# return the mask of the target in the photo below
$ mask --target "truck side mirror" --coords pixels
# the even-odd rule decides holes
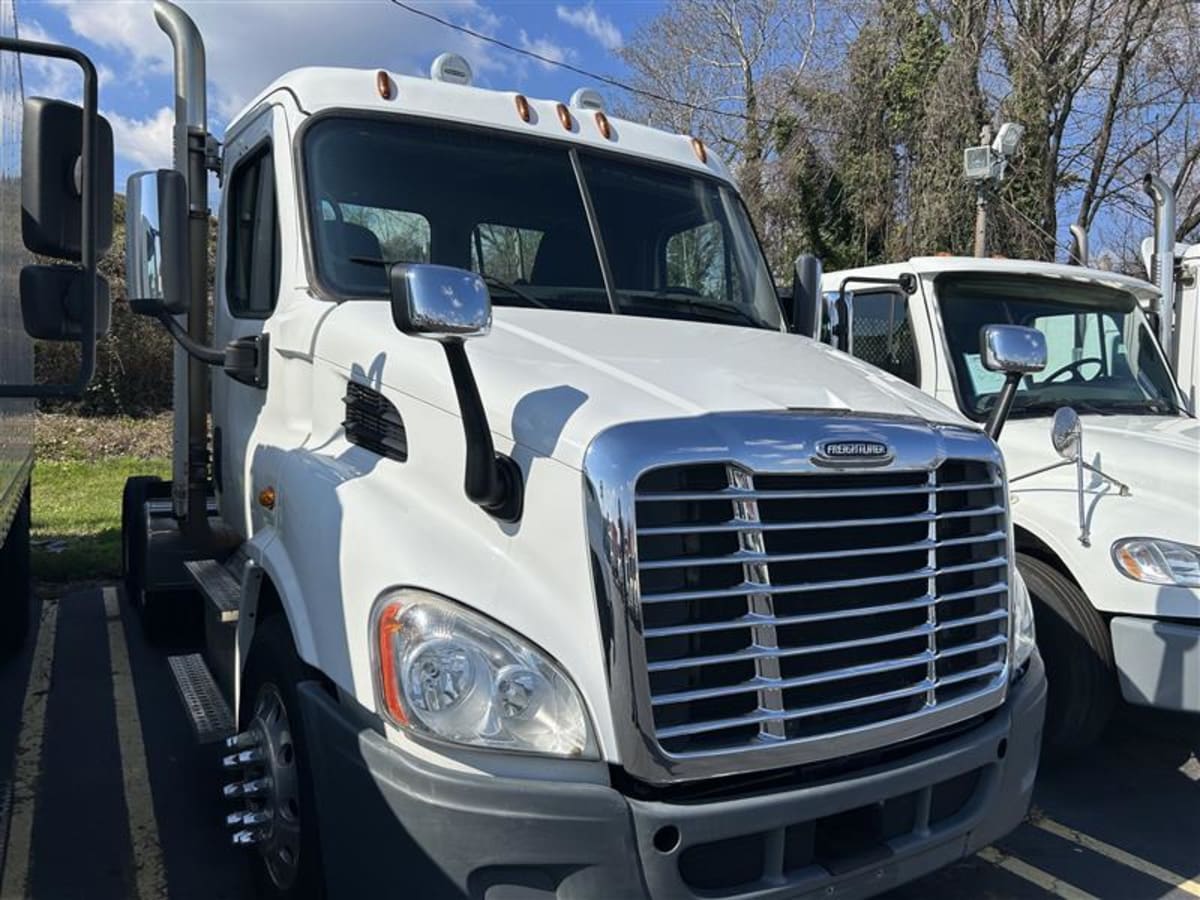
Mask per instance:
[[[65,260],[80,261],[82,257],[83,227],[82,143],[84,111],[74,104],[35,96],[24,102],[22,164],[22,237],[26,247],[35,254]],[[107,120],[97,115],[94,136],[95,167],[92,186],[98,213],[93,236],[97,256],[103,256],[111,248],[113,229],[112,219],[114,158],[112,129]]]
[[[132,309],[140,314],[157,315],[164,311],[173,315],[187,313],[190,303],[188,284],[188,211],[186,182],[181,172],[171,169],[136,172],[128,178],[126,196],[126,267],[127,295]]]
[[[1005,373],[1005,383],[999,392],[984,429],[996,441],[1010,412],[1021,377],[1044,369],[1047,361],[1047,348],[1044,334],[1036,329],[1021,326],[994,324],[981,329],[981,358],[983,366],[990,371]]]
[[[20,271],[19,287],[23,324],[27,335],[38,340],[83,342],[88,275],[83,269],[69,265],[30,265]],[[104,336],[110,328],[111,307],[108,280],[101,276],[95,278],[93,330],[96,337]]]
[[[1073,461],[1079,456],[1082,432],[1082,424],[1076,411],[1070,407],[1061,407],[1055,411],[1052,422],[1051,433],[1051,443],[1057,453],[1065,460]]]
[[[462,418],[466,450],[464,489],[467,497],[495,518],[507,522],[519,521],[523,510],[523,473],[511,457],[496,452],[476,381],[465,350],[465,341],[469,338],[486,336],[490,331],[492,316],[490,295],[482,277],[472,272],[447,266],[395,263],[388,268],[393,322],[402,333],[436,340],[442,345],[450,370]]]
[[[819,340],[821,325],[822,301],[821,285],[822,275],[821,261],[811,254],[803,254],[796,259],[793,269],[793,280],[789,298],[785,296],[791,303],[785,306],[791,332]]]

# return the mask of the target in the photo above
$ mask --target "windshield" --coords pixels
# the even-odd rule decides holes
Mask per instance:
[[[1071,405],[1080,413],[1171,415],[1179,414],[1175,387],[1158,346],[1131,294],[1104,286],[1033,277],[993,277],[974,275],[939,277],[936,287],[962,411],[978,419],[987,415],[1004,381],[1004,375],[984,369],[980,355],[980,331],[987,324],[1016,324],[1036,328],[1046,336],[1048,363],[1042,372],[1026,376],[1020,382],[1012,413],[1014,417],[1051,414],[1060,406]]]
[[[323,287],[342,298],[387,296],[385,262],[438,263],[472,270],[484,277],[495,305],[680,318],[780,329],[781,315],[769,271],[740,200],[730,188],[714,180],[679,169],[618,160],[581,149],[577,174],[570,147],[440,124],[339,116],[319,120],[306,131],[304,146],[309,210],[317,272]],[[596,230],[592,226],[584,196],[594,205]]]

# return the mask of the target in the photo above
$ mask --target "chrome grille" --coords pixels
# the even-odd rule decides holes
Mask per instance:
[[[1008,547],[1002,475],[990,461],[951,459],[931,470],[784,474],[762,474],[737,465],[700,463],[657,468],[641,476],[636,487],[637,585],[654,735],[663,753],[676,758],[808,740],[891,722],[913,722],[962,700],[993,692],[1006,672]]]

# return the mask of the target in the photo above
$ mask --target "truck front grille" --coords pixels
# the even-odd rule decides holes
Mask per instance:
[[[726,464],[689,464],[650,470],[636,485],[637,587],[655,737],[663,753],[676,758],[811,740],[890,722],[913,722],[956,701],[994,691],[1006,672],[1008,621],[1008,546],[1002,475],[992,463],[949,459],[933,470],[841,473],[765,474]]]

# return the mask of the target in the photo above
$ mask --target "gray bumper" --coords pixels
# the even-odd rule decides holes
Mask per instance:
[[[373,731],[356,726],[332,698],[315,684],[302,686],[301,699],[316,788],[329,897],[468,897],[481,900],[557,900],[720,897],[762,900],[865,897],[920,876],[971,853],[1014,828],[1027,812],[1037,767],[1045,700],[1045,678],[1036,653],[1029,671],[1013,691],[1007,704],[979,727],[899,761],[826,782],[713,802],[671,803],[634,800],[607,786],[481,777],[435,768],[398,750]]]
[[[1200,712],[1200,623],[1188,624],[1124,616],[1117,616],[1110,621],[1115,661],[1123,697],[1132,704],[1186,712]]]

